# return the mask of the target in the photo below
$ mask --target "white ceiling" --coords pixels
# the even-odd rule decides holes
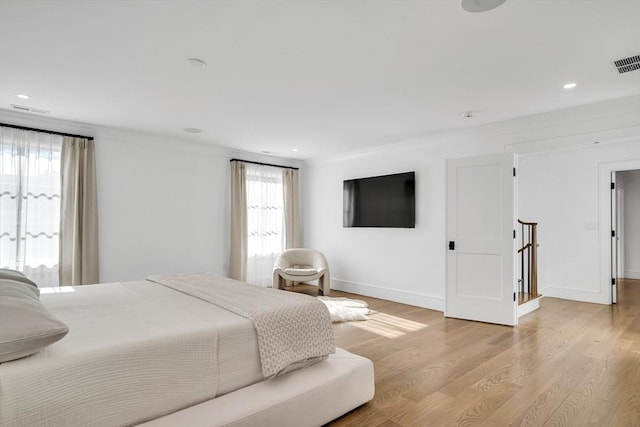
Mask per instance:
[[[0,0],[0,108],[9,109],[12,103],[51,111],[51,117],[184,139],[192,139],[254,152],[269,151],[291,158],[309,158],[357,150],[441,132],[590,103],[640,94],[640,71],[618,74],[611,61],[640,53],[640,0],[510,0],[492,11],[474,14],[463,11],[458,0],[404,1],[400,0],[174,1],[28,1]],[[209,63],[205,69],[190,68],[185,61],[194,56]],[[578,81],[578,87],[569,91],[561,88],[566,81]],[[185,127],[202,128],[200,135],[185,134]],[[468,109],[475,114],[470,120],[459,115]],[[28,101],[16,98],[18,92],[32,96]]]

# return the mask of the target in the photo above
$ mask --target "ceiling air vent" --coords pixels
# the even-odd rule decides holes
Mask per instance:
[[[634,56],[614,61],[614,64],[619,72],[620,74],[632,71],[639,70],[640,68],[640,55],[636,55]]]
[[[11,108],[15,109],[16,110],[24,112],[28,112],[40,114],[50,114],[50,111],[39,109],[23,106],[12,104],[11,103]]]

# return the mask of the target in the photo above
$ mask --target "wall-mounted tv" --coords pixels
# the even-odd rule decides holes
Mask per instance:
[[[415,228],[415,171],[396,174],[356,179],[345,180],[343,186],[343,227],[380,227]]]

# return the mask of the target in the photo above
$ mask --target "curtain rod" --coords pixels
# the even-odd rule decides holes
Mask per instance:
[[[73,134],[66,133],[47,130],[40,129],[21,126],[2,123],[0,123],[0,126],[5,127],[13,128],[23,130],[39,132],[44,133],[71,137],[82,138],[90,140],[94,139],[93,137]]]
[[[272,164],[259,162],[249,161],[235,158],[230,160],[231,162],[235,161],[253,164],[265,166],[277,167],[282,168],[288,169],[299,170],[299,168],[297,167],[278,165]]]

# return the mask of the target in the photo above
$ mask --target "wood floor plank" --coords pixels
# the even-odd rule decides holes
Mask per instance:
[[[619,280],[619,304],[610,306],[547,298],[541,300],[540,309],[523,317],[516,328],[445,318],[440,312],[332,290],[332,295],[365,300],[374,312],[369,321],[334,324],[336,345],[374,361],[376,393],[372,401],[331,422],[328,426],[417,426],[565,426],[569,427],[598,426],[617,427],[640,426],[640,280]],[[314,295],[318,288],[299,284],[292,290]]]
[[[579,360],[563,372],[556,380],[537,395],[530,396],[528,400],[533,402],[520,415],[512,424],[519,426],[528,426],[541,425],[554,413],[576,386],[589,371],[594,364],[594,359],[585,357],[581,357]]]
[[[630,383],[629,390],[620,397],[620,402],[610,422],[611,425],[623,425],[631,427],[640,427],[640,372],[638,372],[635,377]]]
[[[569,395],[546,422],[544,426],[549,427],[568,426],[575,422],[580,422],[584,425],[604,425],[606,419],[610,417],[615,405],[607,405],[607,403],[594,397],[598,389],[599,384],[607,374],[612,362],[612,357],[604,359],[600,359],[594,358],[595,364],[585,377]],[[585,418],[584,414],[589,414]]]

